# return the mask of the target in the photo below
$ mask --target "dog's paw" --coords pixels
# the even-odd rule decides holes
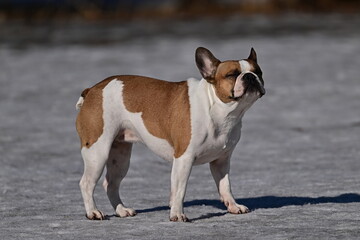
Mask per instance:
[[[189,222],[189,219],[184,215],[186,214],[176,214],[178,215],[170,216],[170,221],[175,222]]]
[[[97,210],[95,210],[91,211],[92,212],[86,214],[86,217],[90,220],[105,220],[105,216],[104,215],[101,211]]]
[[[234,203],[236,204],[232,204],[228,205],[227,209],[229,213],[236,214],[242,214],[249,213],[250,211],[246,206],[238,204]]]
[[[116,212],[117,216],[118,216],[122,218],[131,216],[135,216],[137,214],[135,210],[131,208],[127,208],[120,204],[119,204],[116,209]]]

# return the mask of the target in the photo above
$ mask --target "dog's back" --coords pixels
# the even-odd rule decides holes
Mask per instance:
[[[166,140],[173,150],[172,152],[175,156],[180,156],[184,153],[189,142],[191,133],[190,112],[190,107],[187,82],[169,82],[146,77],[126,75],[122,76],[114,76],[106,79],[92,87],[83,91],[76,106],[80,109],[76,124],[81,141],[81,146],[90,148],[102,134],[103,129],[109,124],[118,124],[115,128],[119,130],[117,137],[121,140],[126,141],[127,139],[135,139],[141,140],[151,148],[151,143],[146,141],[148,134],[160,139]],[[116,96],[107,96],[112,99],[112,106],[118,106],[115,110],[120,115],[120,119],[113,119],[109,122],[104,121],[104,111],[109,111],[104,105],[104,97],[104,91],[111,92]],[[129,122],[133,122],[136,117],[136,113],[140,113],[142,122],[146,131],[145,135],[143,129],[136,129],[140,126],[127,126]],[[119,87],[118,91],[108,91],[109,83],[113,81],[119,84],[113,84],[112,88]],[[131,133],[133,136],[129,138],[127,133]],[[111,115],[116,113],[107,113]]]

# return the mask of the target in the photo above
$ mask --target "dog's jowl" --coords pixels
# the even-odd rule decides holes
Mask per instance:
[[[84,90],[76,105],[79,110],[76,125],[81,144],[81,154],[84,161],[84,171],[80,184],[81,191],[84,202],[87,219],[104,219],[104,214],[96,208],[93,195],[94,189],[105,167],[107,171],[103,185],[117,216],[124,217],[137,215],[135,210],[124,205],[119,196],[119,187],[128,170],[133,142],[142,142],[158,155],[166,160],[172,162],[170,208],[170,221],[188,221],[183,210],[183,203],[188,179],[193,165],[209,163],[211,171],[220,195],[229,212],[235,214],[245,213],[249,211],[247,207],[236,203],[231,192],[229,178],[230,157],[240,137],[241,132],[242,118],[246,110],[259,98],[265,94],[262,72],[257,62],[256,52],[252,48],[248,59],[233,61],[220,61],[207,49],[201,47],[196,50],[195,56],[196,64],[202,76],[201,80],[191,79],[181,82],[169,82],[141,76],[120,75],[110,77],[89,88]]]

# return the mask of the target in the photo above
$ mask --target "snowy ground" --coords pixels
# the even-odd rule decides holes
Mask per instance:
[[[137,23],[107,26],[80,24],[25,27],[16,23],[0,26],[0,239],[280,239],[358,239],[360,235],[360,110],[360,45],[359,18],[336,16],[289,16],[280,19],[256,18],[239,18],[168,23]],[[140,74],[174,81],[200,76],[194,64],[194,50],[199,46],[208,47],[219,59],[233,59],[246,58],[252,45],[257,51],[260,64],[263,70],[267,94],[254,105],[245,116],[242,138],[232,157],[231,175],[233,191],[238,201],[248,206],[253,211],[245,215],[229,215],[218,199],[216,188],[207,165],[195,167],[191,175],[185,201],[185,210],[192,223],[169,223],[168,201],[170,182],[170,164],[158,158],[142,145],[136,145],[128,174],[121,187],[124,202],[137,210],[138,216],[122,219],[116,217],[100,184],[96,190],[97,205],[110,217],[105,221],[90,221],[86,219],[78,185],[83,165],[79,150],[79,144],[74,125],[76,115],[75,104],[82,90],[110,75],[119,74]]]

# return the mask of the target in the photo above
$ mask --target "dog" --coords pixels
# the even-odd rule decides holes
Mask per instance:
[[[186,81],[178,82],[170,82],[142,76],[126,75],[112,76],[83,91],[76,105],[79,111],[76,121],[76,127],[81,143],[81,153],[84,163],[84,172],[79,184],[84,202],[87,218],[93,220],[101,220],[105,218],[104,214],[96,208],[93,195],[94,189],[105,167],[107,171],[103,185],[117,216],[126,217],[136,215],[136,211],[125,206],[119,196],[119,187],[128,170],[132,147],[134,142],[141,142],[162,158],[172,162],[171,179],[170,212],[170,221],[184,222],[188,220],[183,209],[183,203],[189,176],[193,165],[209,163],[221,200],[227,208],[228,212],[235,214],[249,213],[248,207],[236,203],[230,188],[229,173],[231,155],[241,135],[242,117],[254,102],[265,94],[264,82],[262,76],[262,72],[257,62],[257,54],[252,47],[248,59],[238,60],[219,61],[207,48],[199,47],[195,53],[195,62],[202,76],[201,81],[191,78]]]

